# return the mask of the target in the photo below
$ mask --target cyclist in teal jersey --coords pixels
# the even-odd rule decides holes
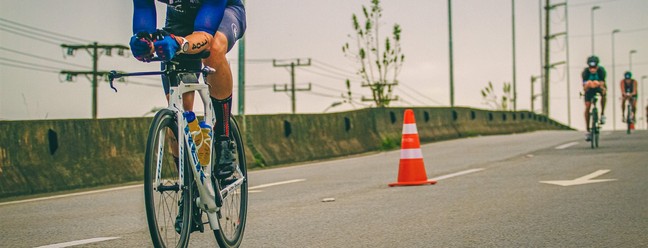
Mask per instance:
[[[591,101],[597,93],[601,95],[600,103],[601,101],[601,116],[600,120],[601,124],[605,124],[606,119],[604,114],[606,102],[606,86],[605,82],[606,72],[604,68],[599,65],[599,58],[595,55],[588,57],[587,62],[588,66],[582,73],[582,77],[583,91],[585,95],[585,111],[586,131],[587,129],[586,138],[587,142],[591,139],[590,126],[590,115]]]
[[[632,104],[633,108],[633,114],[634,118],[633,122],[636,122],[636,104],[638,96],[637,92],[637,88],[638,84],[636,80],[632,78],[632,72],[628,71],[624,73],[624,79],[621,80],[620,85],[622,94],[622,102],[621,106],[622,110],[622,121],[624,122],[626,121],[625,114],[626,107],[625,104],[626,100],[630,100]]]

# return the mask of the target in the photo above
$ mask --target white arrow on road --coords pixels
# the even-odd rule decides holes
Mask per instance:
[[[586,184],[612,181],[616,181],[618,179],[592,179],[607,173],[611,170],[599,170],[597,171],[592,173],[576,179],[572,180],[568,180],[546,181],[540,181],[540,183],[552,184],[562,186],[570,186]]]

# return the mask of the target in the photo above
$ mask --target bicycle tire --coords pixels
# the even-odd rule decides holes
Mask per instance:
[[[627,107],[626,118],[627,130],[627,134],[631,134],[631,130],[632,118],[632,108],[630,104],[628,104]]]
[[[598,118],[598,112],[596,108],[595,106],[591,111],[590,115],[591,121],[590,121],[591,126],[590,130],[591,134],[591,139],[590,141],[592,150],[593,149],[597,147],[598,147],[598,124],[597,126]]]
[[[147,219],[150,236],[155,247],[187,247],[189,239],[192,210],[192,190],[190,190],[193,180],[189,166],[185,163],[183,187],[179,187],[179,171],[173,157],[171,147],[174,138],[177,146],[177,125],[175,113],[167,109],[163,109],[156,114],[150,127],[145,154],[144,183],[145,203]],[[175,223],[180,211],[179,201],[182,201],[183,208],[180,214],[182,221],[181,231],[178,235],[175,229]],[[160,185],[155,185],[156,173],[160,173]],[[185,161],[189,161],[185,152]],[[173,137],[168,137],[171,133]]]
[[[218,218],[219,229],[214,231],[215,237],[220,247],[224,248],[239,247],[242,241],[247,217],[248,189],[248,182],[244,147],[239,127],[235,119],[230,117],[230,140],[234,142],[236,161],[241,173],[235,171],[234,178],[240,178],[241,175],[246,178],[240,186],[224,200],[218,214]],[[222,188],[220,184],[221,180],[212,178],[217,192]]]

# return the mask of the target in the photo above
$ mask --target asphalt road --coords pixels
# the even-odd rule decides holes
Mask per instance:
[[[439,179],[436,185],[405,187],[387,187],[388,183],[395,182],[398,174],[399,151],[377,153],[336,160],[251,172],[249,212],[243,247],[648,247],[648,132],[641,131],[628,135],[621,131],[602,133],[600,149],[591,150],[580,132],[566,131],[545,131],[523,134],[479,137],[427,144],[422,146],[428,178]],[[76,241],[79,247],[151,247],[145,217],[142,186],[135,185],[99,192],[26,202],[0,203],[0,247],[35,247]],[[191,247],[217,247],[212,233],[194,233],[191,237]],[[569,186],[555,185],[556,181]]]

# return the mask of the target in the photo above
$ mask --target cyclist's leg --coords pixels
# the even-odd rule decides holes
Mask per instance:
[[[233,85],[231,70],[226,58],[226,53],[230,51],[238,39],[242,37],[245,31],[246,26],[245,9],[238,6],[228,6],[225,10],[223,18],[210,47],[210,56],[202,61],[204,64],[215,69],[216,72],[207,76],[207,81],[210,85],[210,94],[214,108],[217,120],[214,129],[216,138],[220,136],[227,137],[229,134],[229,117],[231,114],[232,91]]]
[[[601,96],[600,103],[601,101],[601,109],[600,111],[602,119],[605,115],[605,109],[607,98],[607,92],[605,84],[605,82],[601,82],[598,91]]]
[[[585,112],[584,113],[586,125],[586,128],[587,132],[590,132],[590,115],[591,101],[595,94],[594,90],[589,87],[589,84],[586,84],[584,87]]]
[[[633,114],[633,121],[636,122],[636,113],[637,107],[636,109],[637,101],[638,97],[636,96],[635,96],[631,98],[632,102],[633,110],[632,108]]]
[[[233,84],[231,70],[226,58],[226,53],[230,51],[238,39],[242,37],[246,28],[246,20],[244,7],[236,6],[228,6],[225,10],[225,12],[219,28],[215,34],[210,49],[210,57],[203,59],[203,63],[215,69],[216,72],[207,76],[207,81],[210,85],[210,94],[215,116],[217,120],[214,126],[214,133],[216,148],[216,158],[218,168],[214,174],[219,178],[225,178],[230,176],[234,170],[234,158],[231,150],[229,132],[229,121],[231,114],[232,92]]]
[[[622,121],[624,122],[626,121],[625,114],[626,107],[625,102],[626,102],[626,98],[624,95],[622,98],[621,108],[622,110]]]
[[[591,102],[587,101],[589,102],[585,102],[585,110],[584,117],[585,115],[586,129],[588,133],[590,130],[590,114]]]

